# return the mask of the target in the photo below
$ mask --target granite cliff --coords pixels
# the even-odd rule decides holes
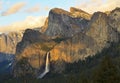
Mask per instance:
[[[75,13],[77,12],[72,11],[74,10],[81,14],[82,12],[84,16],[84,12],[83,11],[79,11],[78,9],[78,12],[76,8],[76,10],[72,8],[71,7],[71,12],[66,11],[62,9],[57,8],[53,8],[55,9],[50,10],[48,20],[48,27],[46,31],[45,32],[46,35],[54,37],[54,36],[69,37],[70,37],[79,32],[83,32],[86,28],[88,24],[89,21],[90,20],[83,17],[81,16],[83,15],[78,16],[80,15]],[[88,17],[90,18],[90,16],[88,13]]]
[[[8,33],[4,34],[6,33],[4,33],[0,35],[0,51],[1,53],[10,54],[15,54],[16,50],[15,52],[17,43],[21,41],[23,33],[21,32],[10,32]]]
[[[38,31],[30,29],[28,29],[25,31],[21,42],[17,44],[16,57],[16,63],[20,61],[23,58],[27,58],[28,60],[28,62],[32,67],[37,69],[40,70],[45,63],[45,57],[48,51],[49,53],[50,51],[50,61],[51,63],[54,62],[53,64],[54,70],[57,70],[57,72],[61,72],[61,71],[64,67],[64,63],[68,63],[77,62],[78,60],[82,60],[89,56],[92,56],[99,52],[104,48],[107,48],[111,42],[118,42],[120,39],[120,22],[119,24],[120,16],[120,8],[117,8],[112,11],[108,14],[107,14],[100,12],[96,12],[92,15],[91,15],[87,13],[82,10],[74,8],[70,8],[70,12],[57,8],[55,8],[50,10],[48,18],[46,21],[45,25],[42,27],[45,27],[44,33],[41,33]],[[33,71],[36,72],[36,71],[37,70]]]

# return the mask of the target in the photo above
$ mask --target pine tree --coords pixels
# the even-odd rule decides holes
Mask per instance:
[[[92,79],[94,79],[93,82],[94,83],[120,83],[120,78],[118,74],[117,68],[116,67],[113,63],[111,58],[109,56],[105,56],[102,61],[98,68],[98,69],[95,70],[94,74]]]

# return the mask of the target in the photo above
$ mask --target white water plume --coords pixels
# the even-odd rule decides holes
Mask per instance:
[[[37,77],[39,78],[43,78],[49,71],[49,52],[48,52],[46,57],[46,61],[45,68],[44,72]]]

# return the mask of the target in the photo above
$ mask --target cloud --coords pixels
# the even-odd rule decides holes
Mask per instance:
[[[15,31],[24,30],[28,28],[34,28],[43,26],[44,23],[46,18],[45,16],[39,16],[35,17],[31,16],[30,16],[26,17],[27,18],[23,21],[17,22],[15,22],[9,25],[4,26],[0,26],[0,32],[4,32]]]
[[[50,9],[51,8],[47,6],[45,7],[44,8],[45,11],[49,11]]]
[[[2,1],[0,1],[0,11],[2,8]]]
[[[2,16],[5,16],[16,13],[22,9],[25,5],[25,2],[21,2],[17,3],[12,6],[7,10],[4,12],[2,12]]]
[[[102,11],[103,12],[112,10],[117,7],[120,7],[120,1],[118,0],[105,0],[107,1],[103,0],[88,0],[88,2],[80,3],[82,4],[77,4],[77,6],[76,7],[84,10],[90,13],[93,13],[97,11]]]
[[[38,5],[36,5],[32,7],[24,11],[28,13],[33,13],[41,11],[40,10],[40,6]]]

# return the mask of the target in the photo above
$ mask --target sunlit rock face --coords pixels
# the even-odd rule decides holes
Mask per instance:
[[[62,9],[56,8],[52,9],[49,13],[48,22],[48,27],[46,31],[45,32],[46,35],[54,37],[55,36],[70,37],[79,32],[85,31],[84,30],[84,28],[85,30],[88,24],[89,20],[82,17],[77,17],[73,15],[73,13],[66,11]]]
[[[35,45],[30,45],[26,47],[21,51],[23,52],[18,54],[17,52],[16,57],[18,61],[23,58],[23,57],[28,59],[28,61],[33,68],[39,68],[41,65],[42,67],[42,65],[44,62],[45,53],[47,53],[45,51],[41,51],[40,49],[40,45],[38,44],[33,44]]]
[[[46,30],[43,34],[38,31],[30,29],[27,29],[24,34],[21,42],[19,43],[18,43],[16,51],[16,56],[18,60],[22,58],[22,57],[26,57],[29,58],[29,62],[33,67],[38,68],[44,63],[44,60],[43,60],[46,53],[48,51],[53,50],[50,53],[51,59],[49,60],[53,61],[62,60],[58,57],[61,57],[63,61],[70,62],[72,61],[73,62],[69,56],[67,55],[72,49],[73,48],[69,48],[68,53],[65,52],[65,56],[63,53],[62,57],[60,54],[57,53],[56,55],[56,50],[58,44],[60,43],[60,45],[65,46],[65,44],[64,42],[62,43],[54,41],[54,39],[50,39],[48,36],[55,38],[53,37],[55,36],[61,37],[68,41],[69,43],[68,45],[70,46],[73,42],[72,43],[69,41],[74,40],[71,37],[77,33],[79,32],[84,33],[84,31],[86,28],[88,24],[89,20],[82,17],[76,17],[72,15],[72,13],[66,11],[61,9],[55,8],[50,11],[49,16],[46,20],[45,24],[44,24],[43,28],[47,28]],[[77,48],[82,47],[80,49],[85,45],[80,44],[80,46],[75,45],[76,43],[73,45],[76,47],[74,50],[76,50]],[[70,37],[71,39],[67,40],[66,37]],[[59,53],[60,52],[62,51],[59,49],[57,49]],[[80,41],[76,42],[78,43]],[[36,59],[33,58],[37,57],[36,58]],[[44,32],[44,30],[42,31]],[[80,39],[76,39],[78,40]],[[55,46],[55,50],[54,48]],[[78,35],[79,37],[79,34]]]
[[[25,30],[22,41],[17,44],[16,53],[16,59],[19,60],[23,58],[23,57],[28,58],[28,60],[32,67],[37,68],[39,68],[44,62],[44,58],[46,54],[47,51],[49,51],[49,49],[53,47],[55,44],[54,42],[49,40],[49,37],[45,36],[46,35],[41,34],[41,32],[31,29],[26,29],[28,30]]]
[[[82,33],[79,33],[75,35],[71,38],[70,39],[66,39],[65,41],[63,41],[54,47],[50,52],[51,56],[51,60],[55,61],[60,60],[70,63],[77,61],[81,59],[82,60],[86,58],[86,57],[90,55],[94,55],[94,49],[95,51],[94,47],[94,43],[95,44],[97,43],[90,37]]]
[[[88,13],[80,9],[79,9],[72,7],[70,9],[71,14],[75,17],[80,18],[82,18],[80,17],[90,20],[91,19],[91,15]]]
[[[22,32],[10,32],[6,34],[2,33],[4,34],[0,34],[0,51],[1,53],[10,54],[15,54],[16,48],[17,43],[21,41],[23,34]]]
[[[41,28],[41,33],[44,33],[48,27],[48,20],[49,22],[48,18],[49,17],[47,17],[44,24]]]
[[[20,42],[17,44],[16,53],[21,53],[24,49],[25,48],[31,44],[37,42],[43,42],[47,39],[44,39],[47,37],[43,36],[42,36],[41,32],[40,32],[36,30],[30,29],[26,29],[25,31],[22,39],[21,42]]]
[[[106,14],[101,12],[97,12],[92,15],[92,17],[90,17],[88,13],[83,12],[82,10],[78,10],[73,8],[71,8],[71,12],[68,12],[64,10],[56,8],[55,8],[51,10],[44,26],[42,26],[46,28],[45,29],[43,33],[38,32],[40,31],[29,29],[27,29],[24,34],[21,42],[17,44],[16,53],[16,62],[20,61],[23,57],[27,58],[28,60],[27,62],[34,68],[40,70],[45,63],[45,57],[48,51],[49,53],[50,51],[50,63],[54,62],[53,63],[55,69],[53,71],[61,72],[62,69],[60,68],[64,67],[63,69],[63,71],[65,67],[65,63],[71,63],[79,61],[77,60],[82,60],[89,56],[92,56],[99,52],[106,47],[109,47],[109,43],[114,42],[118,42],[118,41],[120,38],[119,33],[120,35],[119,29],[118,29],[120,24],[118,22],[119,15],[114,22],[119,24],[117,26],[117,27],[112,25],[115,25],[111,23],[112,19],[116,17],[112,16],[112,15],[116,10],[118,13],[118,9],[113,10],[110,14]],[[85,15],[81,15],[82,12]],[[80,12],[76,14],[75,12]],[[85,16],[86,16],[86,18],[82,18]],[[75,13],[74,15],[72,14]],[[73,26],[74,24],[74,28]]]

